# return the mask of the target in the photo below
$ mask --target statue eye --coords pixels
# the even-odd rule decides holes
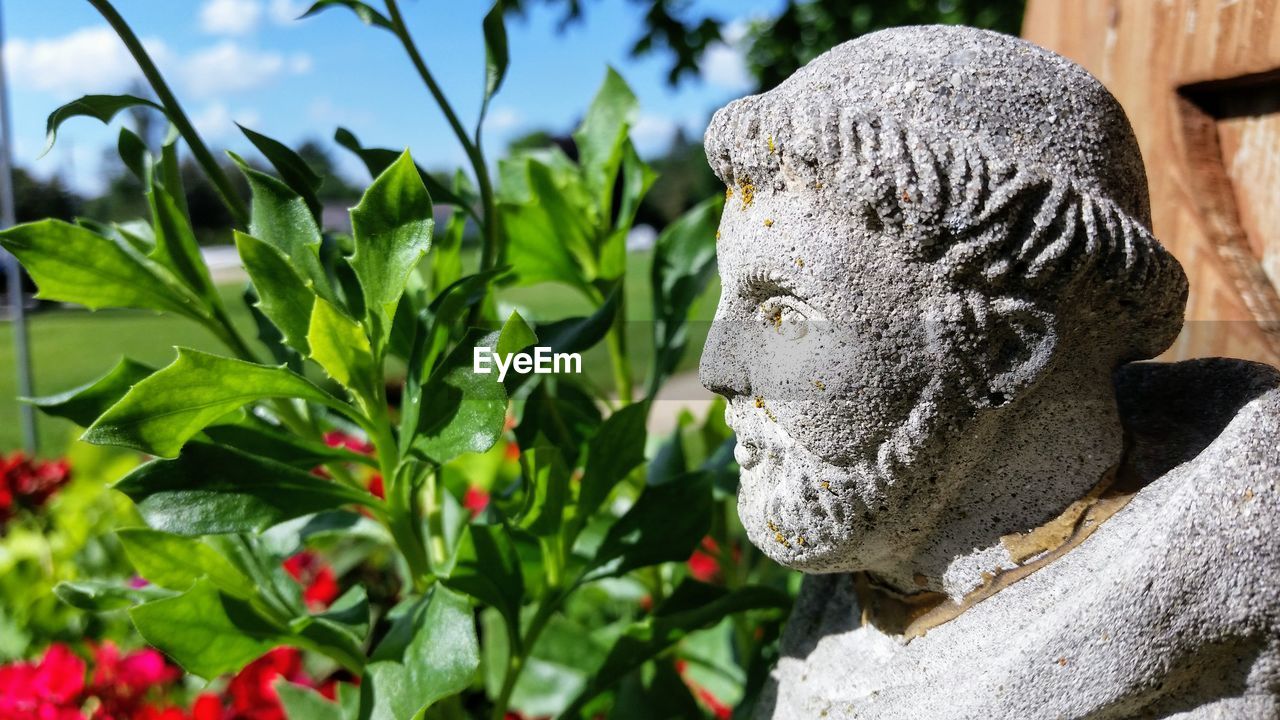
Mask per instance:
[[[773,296],[760,303],[759,310],[761,321],[767,331],[777,334],[785,339],[798,340],[806,335],[812,314],[804,303],[793,297],[787,296]]]

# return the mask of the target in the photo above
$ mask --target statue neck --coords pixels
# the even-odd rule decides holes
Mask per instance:
[[[874,572],[878,582],[901,593],[934,592],[957,603],[998,576],[1036,558],[1006,539],[1039,528],[1069,513],[1074,504],[1087,499],[1109,470],[1119,463],[1123,449],[1123,432],[1110,378],[1049,377],[1030,394],[1001,409],[975,430],[982,441],[969,444],[978,450],[967,456],[945,458],[938,477],[936,499],[919,517],[917,527],[928,528],[905,552],[895,553],[894,567]]]

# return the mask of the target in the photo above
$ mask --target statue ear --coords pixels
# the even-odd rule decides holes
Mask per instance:
[[[988,407],[998,407],[1006,404],[1037,382],[1048,369],[1054,359],[1057,343],[1057,333],[1054,322],[1054,315],[1026,300],[1002,296],[990,302],[988,319],[989,323],[988,370],[984,375]]]

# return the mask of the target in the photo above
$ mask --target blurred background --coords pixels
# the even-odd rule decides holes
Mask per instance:
[[[1022,0],[594,0],[516,0],[508,4],[512,72],[487,117],[483,139],[492,159],[511,149],[557,144],[574,156],[571,136],[608,63],[635,89],[642,111],[631,134],[640,152],[662,174],[642,207],[630,244],[632,271],[647,276],[647,246],[668,222],[721,188],[705,163],[700,141],[711,112],[732,99],[769,88],[834,44],[877,29],[904,24],[965,23],[1017,34],[1022,17]],[[381,32],[359,31],[339,12],[298,20],[309,4],[300,0],[192,0],[180,3],[122,0],[117,7],[132,24],[209,144],[263,164],[236,124],[266,133],[295,147],[329,181],[319,190],[328,229],[344,230],[350,206],[370,179],[360,160],[332,141],[336,127],[348,128],[367,146],[409,148],[419,163],[448,177],[466,160],[407,62]],[[54,108],[85,93],[149,93],[125,47],[87,3],[68,0],[35,3],[4,1],[4,54],[12,119],[15,211],[17,222],[49,217],[124,221],[145,216],[144,195],[115,152],[117,128],[81,118],[66,125],[46,155],[45,119]],[[28,299],[35,394],[57,393],[93,379],[110,359],[126,353],[143,363],[164,364],[176,344],[212,349],[212,340],[178,320],[141,313],[41,306]],[[406,3],[407,22],[421,37],[426,58],[459,109],[479,107],[484,48],[478,29],[485,4],[424,1]],[[229,296],[240,294],[244,283],[230,240],[231,221],[208,181],[187,156],[184,177],[192,220],[211,266]],[[0,324],[0,450],[21,447],[16,378],[10,323]],[[509,300],[548,318],[580,310],[578,298],[562,287],[512,289]],[[60,455],[75,434],[70,424],[42,417],[37,419],[42,455]],[[154,148],[166,130],[157,114],[130,112],[124,121]],[[630,283],[629,319],[642,322],[649,306],[646,283]],[[708,319],[716,301],[714,291],[696,312]],[[587,361],[587,369],[598,368],[607,383],[607,363]],[[675,387],[696,394],[697,383],[688,378]],[[646,370],[643,356],[635,362],[637,375]]]

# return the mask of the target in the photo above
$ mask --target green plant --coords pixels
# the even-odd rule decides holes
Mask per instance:
[[[652,278],[655,360],[638,395],[625,343],[625,238],[654,175],[628,139],[637,101],[620,77],[610,70],[576,135],[578,161],[556,151],[524,153],[501,162],[497,188],[490,178],[478,131],[464,129],[413,42],[395,0],[387,0],[384,13],[356,0],[320,0],[310,13],[341,5],[400,42],[464,148],[477,189],[461,171],[448,188],[417,167],[408,153],[366,147],[341,128],[336,140],[362,158],[375,178],[351,213],[351,236],[322,232],[317,177],[288,146],[246,128],[245,135],[276,170],[274,176],[233,155],[253,195],[244,207],[127,25],[106,0],[90,0],[123,38],[161,101],[154,103],[129,96],[88,96],[55,111],[48,122],[51,143],[61,122],[81,114],[108,121],[123,108],[143,105],[165,114],[175,128],[156,155],[132,131],[121,129],[118,152],[146,190],[150,221],[126,224],[42,220],[0,232],[0,244],[20,258],[46,298],[88,306],[140,308],[180,316],[204,328],[226,346],[227,356],[180,348],[174,362],[158,370],[126,358],[93,383],[36,404],[87,428],[82,439],[156,456],[113,486],[132,500],[145,526],[120,534],[130,561],[151,586],[137,590],[106,579],[60,585],[59,596],[79,608],[102,612],[125,608],[141,636],[193,673],[208,679],[237,670],[281,644],[306,650],[364,680],[334,711],[351,718],[504,717],[510,708],[572,716],[626,706],[640,696],[684,714],[701,712],[677,674],[672,653],[699,631],[728,633],[696,662],[738,699],[751,696],[789,598],[780,587],[750,584],[758,566],[730,512],[734,483],[730,434],[721,421],[682,419],[682,430],[647,461],[646,423],[653,398],[684,352],[686,317],[712,275],[720,199],[708,200],[662,232],[655,247]],[[185,208],[175,140],[185,139],[236,217],[235,243],[253,284],[247,296],[259,327],[259,345],[241,336],[200,257]],[[614,393],[575,376],[487,375],[472,372],[473,349],[484,346],[506,356],[536,346],[577,353],[604,342],[612,362]],[[590,315],[531,326],[516,310],[498,315],[495,287],[544,281],[576,289],[592,307]],[[352,568],[344,593],[326,609],[310,608],[280,562],[307,547],[323,547]],[[500,1],[484,20],[487,55],[484,107],[503,82],[508,57]],[[479,227],[483,248],[476,272],[464,271],[460,247],[468,220]],[[683,564],[695,552],[712,553],[724,576],[712,584]],[[282,696],[292,715],[309,718],[319,699],[297,690]],[[369,453],[325,442],[334,431],[366,438]],[[468,486],[492,493],[483,511],[462,508]],[[362,567],[391,573],[388,588],[358,581]],[[435,229],[433,201],[454,207],[446,228]],[[519,449],[518,471],[502,469],[505,442]],[[405,367],[404,387],[388,395],[390,367]]]

